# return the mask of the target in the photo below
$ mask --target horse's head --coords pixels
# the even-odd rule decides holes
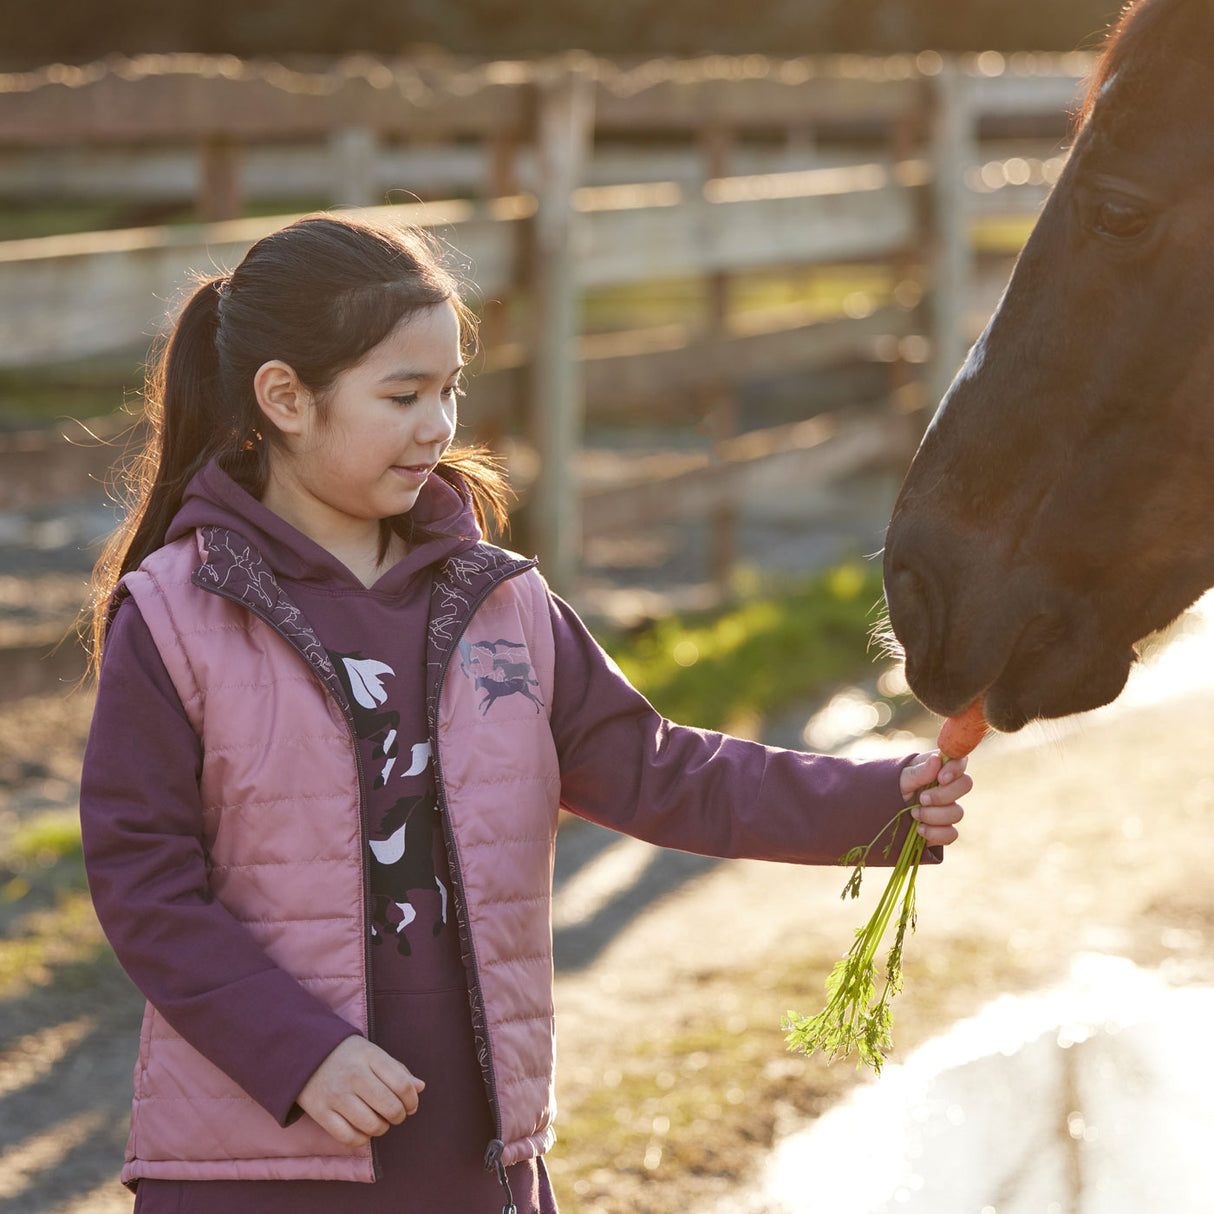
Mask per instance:
[[[1173,619],[1214,581],[1214,0],[1145,0],[1123,18],[1095,74],[1070,159],[1020,257],[999,307],[937,411],[901,490],[886,539],[885,582],[892,629],[906,653],[908,682],[925,705],[947,715],[983,695],[991,724],[1012,731],[1034,717],[1056,717],[1096,707],[1118,696],[1134,659],[1134,642]]]

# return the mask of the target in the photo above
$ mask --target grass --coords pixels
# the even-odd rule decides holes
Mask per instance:
[[[57,981],[61,970],[76,972],[82,964],[86,968],[99,964],[111,964],[112,955],[96,918],[87,892],[62,890],[53,906],[26,913],[0,942],[0,999],[7,1000],[19,996],[34,986],[44,986]]]
[[[882,601],[880,567],[854,558],[782,592],[712,613],[674,615],[658,621],[640,635],[603,637],[604,646],[633,683],[668,718],[711,729],[745,733],[774,712],[815,697],[873,665],[870,638]]]
[[[1016,254],[1025,244],[1037,220],[1035,216],[1014,216],[992,217],[977,220],[971,226],[971,234],[976,252]]]
[[[82,859],[81,833],[77,810],[72,808],[45,810],[24,819],[9,838],[6,849],[5,861],[19,870],[35,865],[45,869],[62,861]]]
[[[49,966],[58,959],[77,959],[76,951],[63,952],[65,943],[86,941],[101,947],[101,938],[88,897],[78,813],[75,806],[41,810],[19,820],[5,836],[0,852],[0,981],[0,993],[18,982],[40,982],[48,980]]]
[[[861,296],[868,311],[889,302],[897,283],[890,267],[868,264],[840,264],[827,267],[761,270],[732,274],[729,280],[729,307],[734,312],[759,311],[784,305],[804,305],[825,316],[841,315]],[[583,330],[589,334],[676,323],[705,324],[709,321],[709,294],[706,277],[698,276],[600,288],[586,292],[582,306]]]

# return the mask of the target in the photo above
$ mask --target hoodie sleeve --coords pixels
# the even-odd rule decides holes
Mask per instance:
[[[901,771],[913,758],[861,761],[774,748],[728,735],[676,724],[664,719],[630,683],[568,605],[552,595],[556,658],[552,724],[560,763],[562,805],[576,815],[659,845],[717,857],[740,857],[811,864],[836,864],[854,846],[868,843],[886,829],[905,804],[898,784]],[[896,849],[887,861],[875,847],[873,864],[893,864]],[[941,848],[928,848],[924,861],[939,861]],[[907,818],[889,838],[905,836]]]
[[[358,1031],[274,964],[246,930],[210,895],[202,839],[202,809],[198,786],[202,748],[135,602],[127,599],[110,627],[82,773],[80,807],[84,853],[90,890],[98,918],[121,964],[144,995],[186,1041],[219,1067],[285,1126],[301,1114],[294,1100],[314,1070],[340,1041]]]

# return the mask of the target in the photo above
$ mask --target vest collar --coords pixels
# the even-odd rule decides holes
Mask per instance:
[[[206,526],[196,532],[201,561],[190,578],[195,585],[243,605],[281,634],[311,667],[340,704],[347,705],[344,690],[325,649],[301,610],[284,590],[261,553],[250,541],[229,528]],[[427,701],[430,708],[436,707],[442,674],[476,608],[501,582],[535,567],[536,562],[482,541],[469,549],[449,557],[438,565],[432,586],[427,643]]]

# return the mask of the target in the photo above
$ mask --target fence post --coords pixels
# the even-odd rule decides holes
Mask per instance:
[[[899,307],[922,318],[926,305],[925,277],[931,273],[931,265],[925,265],[925,251],[931,248],[932,233],[928,228],[931,205],[920,193],[912,193],[911,197],[915,218],[914,231],[905,243],[895,252],[891,262],[894,278],[894,301]],[[917,94],[917,101],[895,119],[890,135],[890,155],[896,177],[900,179],[903,165],[909,165],[922,150],[930,111],[931,96],[925,83]],[[922,415],[928,391],[923,368],[908,360],[905,341],[900,340],[889,368],[889,397],[898,413],[917,413]]]
[[[536,134],[536,207],[531,280],[534,300],[532,423],[534,441],[540,458],[540,471],[533,490],[530,513],[531,534],[546,575],[555,588],[568,594],[577,570],[580,547],[580,493],[574,464],[581,443],[584,397],[576,340],[580,330],[580,288],[577,278],[575,239],[577,219],[572,194],[580,183],[593,138],[595,78],[592,67],[579,56],[564,56],[545,65],[539,80]]]
[[[332,196],[334,204],[340,207],[357,207],[370,206],[383,201],[383,193],[380,187],[377,162],[378,156],[378,141],[376,132],[368,127],[355,126],[336,129],[331,133],[329,141],[330,162],[332,175]]]
[[[244,204],[241,174],[241,148],[238,140],[230,136],[217,134],[204,139],[199,149],[200,167],[197,209],[200,221],[213,222],[238,218],[243,214]]]
[[[723,600],[727,600],[731,592],[736,554],[737,511],[735,501],[726,500],[713,509],[710,520],[709,555],[711,578]],[[719,380],[704,387],[703,396],[706,408],[706,424],[713,443],[714,456],[719,456],[721,444],[736,435],[738,428],[736,385],[727,380]],[[723,177],[729,173],[734,149],[734,135],[730,129],[717,120],[712,120],[700,129],[699,138],[706,180]],[[711,340],[728,341],[728,322],[730,307],[730,274],[717,270],[707,276],[707,304],[706,331]]]
[[[975,160],[976,116],[973,106],[971,81],[955,57],[945,56],[940,70],[932,79],[934,102],[931,123],[931,222],[932,230],[929,314],[931,350],[928,379],[929,407],[933,412],[944,396],[967,351],[966,310],[973,277],[973,259],[966,174]]]
[[[530,233],[525,224],[512,224],[510,241],[510,267],[506,283],[491,296],[481,295],[481,313],[478,331],[478,358],[472,372],[475,376],[494,355],[514,339],[512,324],[521,283],[525,284],[528,262],[527,252]],[[491,217],[493,200],[519,194],[516,164],[521,136],[516,126],[496,125],[481,146],[485,159],[485,172],[481,192],[482,213]],[[526,424],[524,404],[527,394],[515,367],[499,374],[507,381],[503,408],[478,420],[475,430],[476,441],[500,453],[507,427],[517,432]],[[510,530],[515,545],[524,548],[530,544],[529,523],[525,510],[512,515]]]
[[[496,126],[487,144],[487,173],[485,183],[485,199],[490,200],[518,194],[517,163],[519,136],[513,127]],[[505,344],[510,339],[509,314],[512,302],[510,290],[501,290],[499,299],[485,301],[481,329],[484,346],[488,349]],[[516,245],[512,281],[517,282],[523,267],[519,264],[518,249]]]

